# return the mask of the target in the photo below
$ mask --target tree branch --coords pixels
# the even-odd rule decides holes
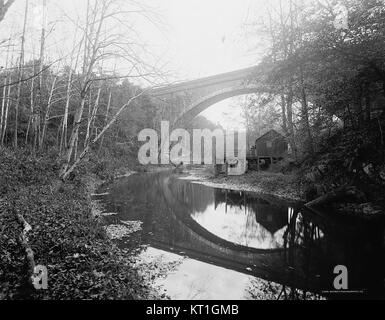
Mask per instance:
[[[15,1],[16,0],[8,0],[6,3],[4,0],[0,0],[0,23],[3,19],[4,21],[5,16],[9,9]]]

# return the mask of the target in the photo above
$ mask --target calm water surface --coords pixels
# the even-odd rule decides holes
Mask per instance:
[[[173,299],[307,299],[319,296],[331,298],[356,297],[361,298],[384,298],[385,263],[383,242],[384,226],[383,222],[365,223],[333,215],[316,213],[305,210],[299,203],[284,202],[273,197],[244,192],[213,188],[183,180],[167,172],[138,174],[119,180],[109,187],[108,194],[102,198],[108,212],[117,212],[117,216],[109,217],[111,223],[122,221],[141,221],[143,229],[139,233],[139,242],[150,247],[141,255],[141,259],[175,264],[175,268],[157,282]],[[364,292],[355,294],[328,294],[323,291],[334,290],[333,283],[334,277],[333,270],[336,265],[346,265],[349,271],[349,289]]]

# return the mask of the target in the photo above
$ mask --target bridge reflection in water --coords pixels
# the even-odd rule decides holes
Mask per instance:
[[[109,206],[109,210],[117,212],[119,220],[140,220],[144,223],[140,241],[152,247],[177,254],[182,253],[193,259],[236,271],[279,284],[284,288],[288,287],[304,291],[317,292],[324,290],[332,290],[334,266],[341,264],[348,265],[350,289],[369,289],[377,294],[382,294],[382,289],[377,286],[384,277],[382,254],[374,264],[374,257],[378,257],[379,243],[372,238],[376,233],[372,230],[362,229],[354,224],[347,224],[343,221],[343,229],[339,227],[339,223],[306,211],[297,203],[286,203],[272,197],[257,195],[252,193],[226,190],[213,188],[180,180],[166,172],[152,174],[139,174],[120,180],[113,185],[106,201]]]

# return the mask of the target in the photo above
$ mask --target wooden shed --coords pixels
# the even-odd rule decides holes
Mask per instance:
[[[255,144],[249,152],[248,157],[249,164],[252,166],[257,166],[258,170],[267,170],[271,165],[276,163],[284,159],[288,154],[288,144],[286,138],[275,130],[270,130],[265,134],[258,138],[255,142]]]

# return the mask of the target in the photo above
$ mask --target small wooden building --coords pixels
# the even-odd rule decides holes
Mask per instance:
[[[268,132],[256,140],[254,145],[249,152],[247,158],[250,167],[254,167],[256,166],[258,170],[265,170],[269,169],[271,165],[276,163],[284,159],[288,154],[288,144],[285,137],[273,129]]]

